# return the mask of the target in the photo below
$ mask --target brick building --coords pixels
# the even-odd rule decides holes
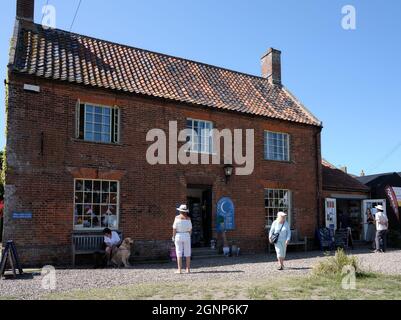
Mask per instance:
[[[120,230],[135,240],[134,256],[165,257],[171,244],[172,224],[177,203],[189,202],[196,225],[194,233],[197,237],[195,245],[206,247],[215,236],[216,203],[223,197],[231,198],[235,207],[235,229],[227,232],[228,240],[239,242],[242,252],[257,252],[266,249],[265,225],[273,220],[279,209],[288,211],[291,225],[303,235],[313,237],[316,226],[321,223],[321,163],[320,136],[322,125],[281,83],[280,51],[271,48],[262,59],[262,76],[249,75],[201,63],[113,43],[56,29],[45,29],[33,22],[34,1],[18,0],[16,21],[10,51],[7,85],[7,154],[4,239],[14,239],[24,263],[69,263],[71,259],[71,236],[75,233],[98,233],[106,226]],[[254,169],[251,175],[234,175],[226,180],[224,164],[175,165],[149,164],[145,157],[151,142],[145,140],[149,130],[156,128],[169,132],[169,121],[176,121],[178,130],[189,128],[199,132],[203,143],[196,143],[189,138],[194,154],[213,154],[213,144],[206,133],[213,129],[254,129]],[[234,171],[239,164],[233,163]]]

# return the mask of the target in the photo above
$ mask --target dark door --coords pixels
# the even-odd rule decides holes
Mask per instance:
[[[202,198],[203,202],[202,207],[202,216],[203,234],[203,238],[205,246],[209,246],[212,239],[212,190],[210,189],[206,189],[208,190],[203,191]]]
[[[202,245],[203,238],[202,221],[202,208],[201,199],[196,197],[188,197],[187,199],[189,210],[189,215],[191,219],[192,225],[192,234],[191,238],[192,246],[194,247],[198,247]]]

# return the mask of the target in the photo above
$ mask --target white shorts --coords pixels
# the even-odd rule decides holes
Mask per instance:
[[[191,238],[189,233],[177,233],[175,237],[175,243],[176,253],[177,257],[191,257]]]

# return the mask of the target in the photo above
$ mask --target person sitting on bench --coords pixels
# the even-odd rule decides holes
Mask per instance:
[[[109,228],[105,228],[103,231],[104,237],[104,241],[106,256],[108,261],[111,261],[113,254],[117,249],[121,243],[121,240],[117,232],[113,231],[112,232]]]

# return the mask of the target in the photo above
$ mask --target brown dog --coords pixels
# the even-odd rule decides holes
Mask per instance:
[[[131,254],[131,248],[133,243],[134,243],[132,239],[130,238],[126,238],[122,243],[120,246],[113,255],[111,262],[118,267],[119,267],[124,264],[124,267],[129,267],[130,265],[128,261]]]

